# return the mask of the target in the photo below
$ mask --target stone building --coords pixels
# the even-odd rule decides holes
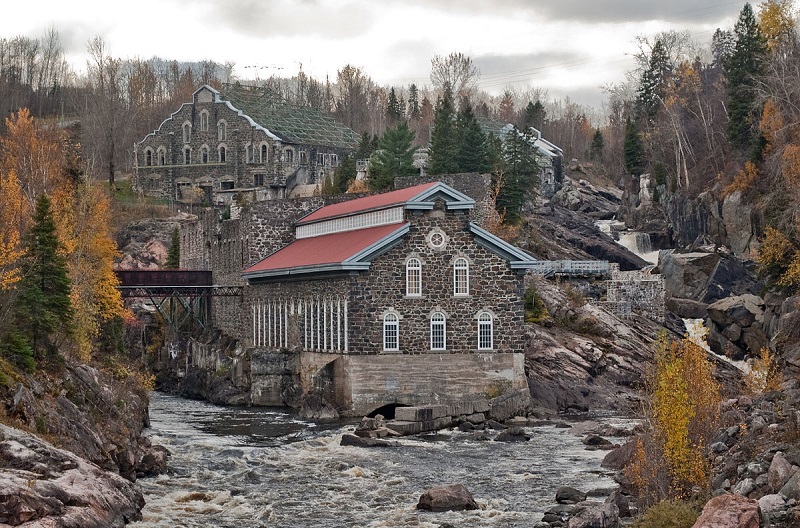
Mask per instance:
[[[495,392],[527,391],[523,357],[523,276],[536,260],[476,225],[469,216],[476,202],[442,182],[432,182],[322,207],[296,222],[292,241],[242,272],[246,282],[243,316],[248,321],[241,337],[248,347],[265,354],[296,353],[303,391],[320,390],[339,410],[364,415],[382,406],[451,403]],[[255,369],[251,377],[257,389],[253,403],[282,404],[280,390],[282,372]]]
[[[266,89],[232,84],[219,91],[207,85],[197,89],[192,98],[135,146],[136,186],[145,194],[183,201],[220,202],[246,190],[249,195],[258,200],[282,198],[295,194],[310,193],[326,177],[330,177],[344,155],[354,150],[360,138],[354,131],[316,110],[288,105]]]

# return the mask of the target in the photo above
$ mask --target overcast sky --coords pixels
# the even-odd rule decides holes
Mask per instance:
[[[112,57],[148,59],[153,56],[182,61],[214,60],[235,62],[234,74],[246,78],[295,75],[301,65],[313,77],[335,79],[337,70],[349,63],[360,67],[380,85],[429,85],[430,61],[434,54],[446,55],[457,50],[471,57],[481,71],[480,87],[496,95],[508,87],[546,89],[551,100],[568,96],[577,103],[599,107],[604,99],[600,86],[624,80],[624,72],[632,69],[636,35],[651,36],[661,30],[688,30],[699,43],[706,46],[716,28],[730,29],[745,2],[717,0],[491,0],[140,0],[122,3],[116,0],[6,0],[0,22],[0,37],[10,38],[18,35],[41,37],[49,26],[57,28],[69,60],[77,70],[85,69],[87,40],[101,35]]]

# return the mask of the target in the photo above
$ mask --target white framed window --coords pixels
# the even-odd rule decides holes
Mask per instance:
[[[483,311],[477,316],[478,324],[478,350],[493,350],[493,318],[491,313]]]
[[[268,148],[266,144],[262,144],[260,150],[260,162],[263,163],[267,163],[268,159]]]
[[[324,153],[318,152],[317,155],[317,165],[324,165],[325,155]]]
[[[399,351],[399,318],[397,314],[393,313],[389,313],[384,316],[383,323],[383,347],[384,351]]]
[[[330,162],[331,167],[338,167],[338,155],[336,154],[331,154],[331,159],[330,157],[331,162],[331,164]]]
[[[460,257],[455,260],[453,267],[454,291],[454,295],[459,296],[464,296],[469,295],[469,264],[466,258]]]
[[[305,151],[300,151],[299,154],[299,163],[304,165],[307,164],[307,152]]]
[[[182,127],[183,133],[183,142],[188,144],[191,140],[191,123],[187,122],[185,122]]]
[[[446,316],[441,312],[436,312],[431,315],[430,330],[430,346],[431,350],[446,350]]]
[[[409,258],[406,263],[406,296],[422,296],[422,270],[421,261],[416,258]]]
[[[209,114],[207,110],[202,110],[200,113],[200,127],[201,131],[207,131],[209,126]]]
[[[225,141],[228,139],[226,138],[227,132],[227,126],[226,121],[222,120],[220,121],[219,121],[217,126],[218,128],[217,133],[218,131],[218,141]]]

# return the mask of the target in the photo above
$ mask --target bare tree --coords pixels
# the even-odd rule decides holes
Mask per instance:
[[[459,100],[463,97],[470,98],[476,86],[481,73],[469,57],[459,52],[454,52],[445,57],[435,54],[431,61],[431,69],[430,78],[433,86],[440,90],[447,84],[451,87],[455,100]]]

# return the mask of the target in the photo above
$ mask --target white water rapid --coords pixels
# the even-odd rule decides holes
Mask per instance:
[[[131,524],[131,528],[216,527],[313,527],[317,528],[364,527],[437,527],[446,523],[463,528],[533,526],[554,503],[556,488],[565,484],[586,491],[615,489],[610,473],[599,468],[606,451],[586,451],[580,437],[563,428],[549,426],[524,428],[533,438],[525,444],[475,440],[469,433],[447,431],[428,437],[401,437],[399,447],[365,449],[339,446],[341,435],[354,427],[344,423],[323,427],[294,418],[283,410],[246,408],[226,408],[154,393],[151,399],[151,429],[147,431],[153,442],[164,445],[172,452],[165,475],[139,480],[147,500],[142,521]],[[416,511],[415,506],[423,490],[444,483],[462,483],[472,492],[482,509],[476,511],[435,513]]]
[[[649,234],[641,232],[628,231],[624,230],[624,223],[614,220],[599,220],[594,223],[600,231],[608,234],[617,241],[617,243],[648,262],[657,266],[659,250],[653,251]]]

